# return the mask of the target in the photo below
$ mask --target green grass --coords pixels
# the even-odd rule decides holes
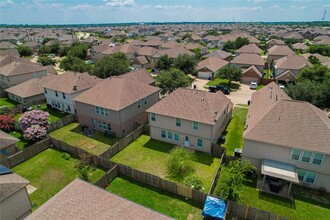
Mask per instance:
[[[261,55],[266,55],[266,51],[262,50],[261,53]]]
[[[237,105],[235,106],[244,107],[248,108],[250,106],[246,104],[235,104]]]
[[[266,69],[264,70],[265,74],[265,79],[270,79],[273,74],[273,70],[271,68],[270,70]]]
[[[118,138],[111,138],[105,137],[103,133],[99,132],[95,133],[92,137],[88,137],[83,134],[81,126],[77,123],[72,123],[55,131],[50,133],[50,136],[54,138],[62,141],[73,146],[76,146],[85,150],[90,153],[94,154],[95,155],[99,155],[101,154],[108,149],[108,148],[119,140]]]
[[[75,166],[77,159],[71,158],[68,161],[61,157],[63,152],[51,149],[47,149],[28,160],[12,168],[13,171],[19,175],[30,181],[31,185],[38,189],[30,195],[31,203],[32,201],[33,210],[35,210],[58,192],[77,177],[79,176],[78,172],[76,171]],[[89,174],[90,181],[95,182],[105,174],[105,171],[98,169],[93,169]]]
[[[219,49],[217,48],[208,48],[208,52],[210,53],[215,51]]]
[[[122,176],[118,176],[120,177],[115,178],[106,189],[107,190],[114,193],[119,195],[132,201],[159,212],[163,213],[176,219],[186,220],[188,216],[194,217],[188,219],[202,219],[201,214],[201,209],[190,201],[186,201],[181,197],[168,193],[157,188],[139,183]]]
[[[34,143],[27,141],[23,138],[23,133],[20,131],[12,131],[10,132],[9,133],[9,134],[19,139],[20,139],[20,141],[16,143],[16,145],[19,149],[24,150],[22,149],[26,148],[32,144]]]
[[[208,86],[218,86],[216,85],[228,86],[228,81],[229,80],[225,79],[216,78],[212,80],[205,84]],[[231,83],[230,87],[232,90],[236,90],[239,89],[240,85],[238,83],[232,82]]]
[[[0,107],[4,107],[5,106],[10,108],[14,107],[19,104],[20,103],[18,103],[7,98],[0,98]]]
[[[226,146],[227,151],[225,152],[229,155],[234,155],[234,151],[236,147],[242,149],[243,145],[243,133],[248,110],[247,108],[243,108],[235,107],[233,111],[233,117],[227,127],[225,132],[226,136],[226,141],[224,145],[225,148]]]
[[[111,158],[112,161],[129,166],[138,170],[152,174],[168,180],[175,181],[175,180],[169,178],[166,172],[166,165],[169,158],[169,153],[171,149],[173,149],[174,145],[150,139],[150,137],[146,135],[141,135],[139,138],[129,145],[123,150]],[[210,189],[211,183],[214,175],[218,167],[220,160],[206,153],[196,151],[195,154],[197,160],[193,162],[195,169],[194,175],[201,179],[206,193]]]
[[[329,219],[330,213],[330,205],[311,199],[317,197],[315,192],[310,189],[303,187],[293,185],[294,197],[294,201],[266,193],[259,192],[256,188],[256,182],[255,182],[245,184],[241,197],[239,202],[259,209],[264,210],[292,219],[302,220],[317,219]],[[326,200],[330,201],[328,197]],[[305,194],[305,196],[301,195]]]
[[[262,84],[258,85],[256,90],[259,90],[265,86],[266,85],[260,85]]]

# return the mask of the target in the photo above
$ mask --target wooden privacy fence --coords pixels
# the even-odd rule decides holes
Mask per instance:
[[[100,157],[108,160],[128,146],[131,143],[137,139],[141,134],[146,133],[146,128],[147,130],[148,125],[141,125],[135,130],[134,131],[118,141],[118,142],[110,147],[110,148],[100,155]]]
[[[220,160],[217,170],[213,178],[213,179],[209,192],[209,194],[213,194],[215,187],[217,183],[218,179],[220,175],[221,170],[221,166],[223,162],[223,159],[226,153],[226,149],[225,149],[222,154]]]
[[[73,115],[69,115],[65,117],[60,119],[60,120],[54,122],[50,124],[48,131],[49,133],[65,126],[71,123],[75,122],[75,116]]]
[[[95,184],[96,185],[102,188],[105,188],[109,182],[110,182],[114,179],[115,179],[118,174],[119,174],[119,170],[118,165],[116,165],[108,171],[107,172],[107,173],[98,180]]]
[[[241,204],[228,200],[227,203],[226,218],[230,219],[233,218],[237,219],[260,220],[289,220],[276,214],[261,210],[248,206]]]
[[[9,168],[11,168],[26,160],[27,160],[34,156],[50,147],[51,143],[50,140],[51,139],[47,137],[47,138],[36,143],[13,155],[12,155],[5,159],[1,161],[0,162],[0,163]]]
[[[204,204],[206,198],[206,194],[205,193],[195,189],[185,186],[177,184],[177,183],[166,180],[154,175],[140,171],[124,165],[120,164],[118,164],[119,169],[119,173],[139,182],[150,185],[168,192],[191,199],[193,201],[200,204]]]

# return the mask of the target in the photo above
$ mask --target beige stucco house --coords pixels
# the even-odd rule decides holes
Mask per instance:
[[[134,71],[133,74],[119,77],[111,77],[102,81],[87,91],[78,96],[74,99],[77,112],[78,120],[81,125],[87,126],[91,129],[102,131],[108,131],[115,132],[117,137],[121,137],[125,136],[141,125],[147,122],[148,118],[145,110],[154,104],[159,101],[159,88],[140,82],[136,78],[134,81]]]
[[[310,103],[292,100],[273,82],[252,95],[251,104],[248,114],[244,136],[244,145],[242,155],[243,160],[249,160],[252,164],[256,166],[258,173],[286,180],[291,183],[295,183],[314,188],[324,187],[328,192],[330,189],[330,121],[325,113]],[[265,171],[265,163],[269,163],[267,168],[271,173]]]
[[[151,138],[196,150],[211,153],[212,143],[217,143],[217,141],[226,127],[231,118],[233,105],[229,99],[222,93],[210,93],[206,91],[195,90],[182,88],[179,88],[147,110],[149,114],[150,134]]]
[[[0,219],[9,220],[18,220],[26,218],[32,211],[31,207],[32,207],[26,187],[29,183],[29,181],[14,173],[13,173],[8,169],[0,164],[1,175],[0,176]]]

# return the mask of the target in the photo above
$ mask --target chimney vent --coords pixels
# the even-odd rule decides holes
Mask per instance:
[[[75,84],[73,87],[74,92],[75,91],[77,90],[77,86]]]

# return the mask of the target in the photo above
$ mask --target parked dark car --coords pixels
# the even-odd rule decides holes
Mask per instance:
[[[230,88],[225,86],[219,85],[217,86],[209,86],[209,91],[215,93],[219,91],[221,91],[225,94],[230,94]]]

